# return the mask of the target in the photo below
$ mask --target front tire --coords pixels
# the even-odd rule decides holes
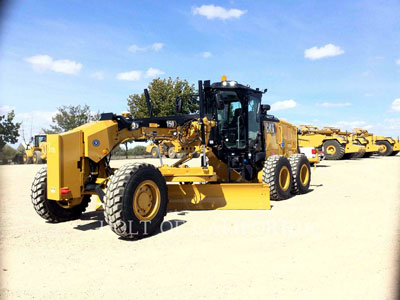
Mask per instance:
[[[395,156],[400,152],[398,151],[394,151],[389,155],[391,156]]]
[[[77,205],[70,208],[65,208],[58,203],[58,201],[52,200],[47,199],[47,169],[48,168],[44,167],[37,173],[32,184],[31,191],[31,198],[35,211],[44,219],[52,223],[62,222],[72,220],[79,218],[86,209],[90,201],[90,195],[83,196],[81,203]]]
[[[338,160],[342,159],[345,153],[345,149],[344,148],[338,141],[334,140],[327,140],[329,141],[325,141],[323,145],[324,147],[324,151],[325,159],[328,160]]]
[[[30,157],[25,153],[24,152],[23,159],[24,164],[32,164],[32,157]]]
[[[263,175],[263,182],[268,184],[270,189],[270,198],[273,200],[282,200],[287,199],[291,196],[292,182],[292,173],[291,166],[289,161],[286,157],[279,155],[272,155],[264,162]]]
[[[381,151],[378,151],[378,154],[382,156],[390,156],[392,154],[393,150],[393,146],[387,141],[377,141],[376,144],[379,145],[383,146],[385,148]]]
[[[151,154],[153,158],[158,158],[159,156],[156,146],[155,148],[154,146],[151,150]]]
[[[169,148],[168,151],[168,157],[172,159],[176,158],[177,153],[175,151],[175,147],[173,146]]]
[[[35,151],[33,154],[33,163],[36,164],[42,164],[41,153],[40,151]]]
[[[148,164],[127,164],[117,170],[111,178],[105,194],[105,220],[110,226],[112,231],[123,238],[140,238],[146,235],[150,235],[159,229],[166,214],[168,201],[166,181],[160,171],[152,165]]]
[[[311,180],[311,171],[310,164],[307,158],[304,154],[294,154],[289,157],[289,161],[291,166],[293,179],[292,193],[297,194],[303,194],[308,192]]]

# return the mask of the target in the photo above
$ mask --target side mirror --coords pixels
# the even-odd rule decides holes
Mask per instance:
[[[175,109],[177,114],[178,114],[182,113],[183,107],[183,99],[181,97],[177,97],[176,100],[176,105]]]
[[[216,94],[215,97],[216,102],[217,106],[217,109],[220,110],[224,109],[224,101],[222,100],[220,95],[218,94]]]
[[[270,110],[271,106],[270,108],[270,105],[266,104],[262,104],[261,107],[262,112],[265,113]]]

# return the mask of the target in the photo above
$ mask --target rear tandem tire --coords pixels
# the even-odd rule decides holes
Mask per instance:
[[[71,208],[65,208],[60,205],[57,201],[47,199],[47,169],[48,168],[44,167],[37,173],[32,184],[31,191],[31,198],[35,211],[44,219],[52,223],[62,222],[72,220],[79,218],[86,209],[90,201],[90,195],[83,196],[81,203]]]
[[[292,193],[297,194],[303,194],[308,192],[311,180],[311,170],[309,161],[304,154],[294,154],[289,157],[289,161],[291,166],[292,172],[293,182],[292,189]]]
[[[391,156],[395,156],[400,152],[398,151],[394,151],[389,155]]]
[[[338,160],[342,159],[345,153],[345,149],[344,148],[338,141],[334,140],[327,140],[329,141],[325,141],[323,145],[324,149],[324,153],[326,161],[327,160]]]
[[[271,200],[282,200],[290,198],[293,183],[291,166],[289,161],[286,157],[279,155],[272,155],[264,162],[263,175],[263,182],[268,184],[270,189],[270,196]]]
[[[126,164],[119,169],[111,176],[104,199],[105,207],[104,213],[106,222],[109,224],[112,231],[123,238],[132,239],[150,235],[160,228],[167,211],[168,200],[166,183],[165,179],[159,170],[152,165],[148,164],[139,164]]]

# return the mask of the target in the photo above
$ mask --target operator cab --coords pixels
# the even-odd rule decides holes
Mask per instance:
[[[260,104],[263,92],[258,89],[253,89],[248,86],[241,85],[235,81],[228,81],[223,77],[221,82],[210,84],[204,82],[204,104],[205,116],[216,121],[217,126],[212,129],[210,140],[210,146],[214,146],[213,150],[216,156],[227,163],[228,166],[242,173],[247,180],[254,179],[265,158],[264,141],[262,137],[262,120],[270,106]]]
[[[35,135],[34,140],[34,147],[39,147],[40,143],[42,142],[46,142],[46,137],[48,136],[44,135]]]

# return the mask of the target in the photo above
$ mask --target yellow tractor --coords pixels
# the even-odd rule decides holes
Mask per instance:
[[[366,149],[364,153],[357,153],[352,156],[358,158],[362,157],[366,158],[371,156],[372,154],[381,152],[384,148],[383,146],[376,143],[376,138],[370,133],[367,130],[359,128],[354,128],[352,134],[353,135],[355,140],[361,145],[365,146]]]
[[[299,128],[300,133],[299,138],[299,143],[300,147],[311,147],[322,148],[324,153],[325,159],[330,160],[339,160],[345,157],[345,154],[361,153],[365,153],[365,147],[356,143],[351,136],[345,134],[338,129],[333,127],[324,127],[321,129],[311,125],[300,125]]]
[[[40,170],[33,181],[31,199],[35,210],[43,218],[50,222],[68,221],[79,217],[86,208],[92,195],[98,196],[104,204],[105,219],[114,233],[125,238],[139,238],[153,233],[159,228],[168,209],[270,209],[270,198],[276,200],[286,199],[294,195],[308,192],[311,178],[310,165],[305,155],[298,153],[297,128],[268,114],[269,105],[261,105],[262,91],[223,78],[222,82],[198,81],[199,114],[191,115],[182,114],[183,99],[177,98],[175,116],[153,117],[149,92],[144,90],[150,117],[134,119],[128,114],[118,115],[111,113],[102,114],[99,121],[91,122],[61,134],[52,134],[47,136],[48,150],[47,167]],[[179,151],[187,154],[171,165],[164,164],[160,156],[160,168],[144,163],[127,164],[118,169],[110,168],[110,154],[113,149],[126,140],[159,142],[164,141],[179,141]],[[189,167],[186,163],[197,153],[202,155],[198,167]]]
[[[399,139],[394,138],[390,137],[379,136],[375,136],[375,143],[378,145],[382,146],[382,147],[378,153],[378,155],[385,156],[394,156],[398,154],[400,150],[400,144]]]
[[[25,144],[23,144],[25,149],[24,155],[23,156],[23,160],[24,164],[39,164],[46,163],[47,153],[46,155],[47,150],[46,135],[35,135],[29,143]]]

